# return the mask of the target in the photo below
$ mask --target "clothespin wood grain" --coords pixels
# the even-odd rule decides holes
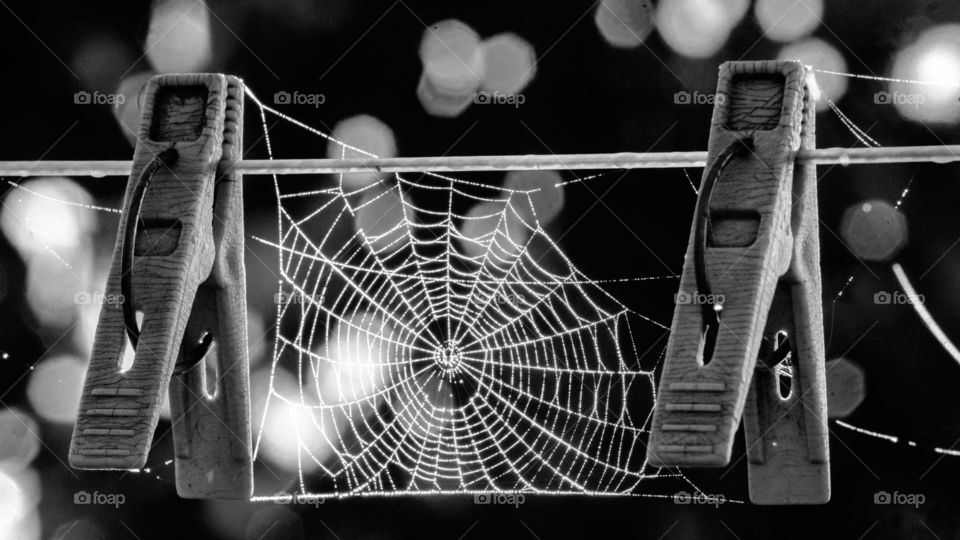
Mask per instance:
[[[723,467],[730,462],[734,435],[743,417],[746,438],[750,499],[757,504],[812,504],[828,502],[830,491],[815,166],[794,163],[798,150],[814,148],[814,106],[807,87],[809,72],[800,62],[727,62],[721,69],[708,149],[709,155],[684,266],[648,446],[648,459],[653,466]],[[791,385],[788,397],[781,397],[781,377]]]
[[[218,169],[222,161],[234,162],[242,157],[243,84],[238,78],[215,74],[159,75],[150,80],[145,94],[142,120],[124,206],[125,219],[119,230],[106,290],[123,302],[102,307],[70,451],[71,466],[88,469],[139,469],[146,464],[165,393],[169,389],[175,449],[177,488],[181,496],[192,498],[246,498],[252,494],[252,473],[243,245],[242,176]],[[134,349],[133,365],[124,372],[121,363],[128,345]]]

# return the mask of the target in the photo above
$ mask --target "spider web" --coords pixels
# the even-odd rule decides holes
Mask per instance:
[[[282,192],[275,176],[279,235],[276,242],[257,239],[277,248],[282,272],[269,397],[261,419],[255,452],[260,454],[269,410],[281,404],[306,422],[294,422],[301,461],[300,491],[323,490],[318,496],[521,491],[544,493],[627,494],[666,498],[672,495],[636,493],[639,482],[678,477],[697,494],[703,493],[679,471],[650,470],[642,458],[654,397],[653,366],[642,366],[630,334],[637,323],[663,327],[623,306],[575,268],[537,221],[531,199],[536,191],[511,190],[433,174],[414,178],[396,175],[361,189],[345,189],[343,184],[313,191]],[[387,230],[375,224],[344,235],[333,232],[392,194],[399,197],[404,219]],[[247,96],[258,106],[268,150],[273,157],[266,117],[267,112],[355,153],[377,157],[335,139],[261,103],[247,87]],[[5,178],[11,191],[90,211],[119,215],[122,210],[57,198]],[[435,348],[441,337],[464,334],[441,333],[447,322],[478,342],[459,348],[459,362]],[[839,427],[892,444],[921,445],[910,439],[834,420]],[[488,221],[492,215],[496,226],[480,237],[463,234],[457,224]],[[831,103],[842,123],[866,146],[878,145],[861,130]],[[498,204],[502,208],[479,216],[459,211],[463,203]],[[283,392],[275,382],[283,372],[296,373],[297,392]],[[927,314],[924,322],[948,353],[956,349]],[[933,83],[815,70],[834,75],[892,82]],[[851,273],[832,300],[834,308],[856,276]],[[561,264],[544,265],[544,245],[558,256]],[[940,455],[960,456],[952,446],[927,448]],[[913,289],[902,270],[895,272],[903,290]],[[518,319],[501,332],[475,339],[512,319]],[[911,189],[909,181],[895,204],[898,210]],[[70,265],[49,246],[44,246],[62,265]],[[316,452],[318,437],[326,443],[325,453]],[[280,500],[276,496],[255,496],[253,500]],[[320,469],[320,483],[307,478]],[[602,174],[561,183],[579,183]]]
[[[271,406],[296,411],[300,491],[335,496],[510,491],[533,493],[633,494],[643,479],[684,476],[647,469],[645,443],[655,398],[654,357],[642,366],[633,329],[640,325],[663,326],[629,309],[580,272],[540,224],[533,195],[538,191],[505,188],[432,173],[415,175],[394,174],[360,184],[343,174],[333,186],[303,191],[284,191],[276,181],[279,235],[277,240],[256,239],[278,249],[281,275],[270,391],[256,443],[258,453]],[[266,135],[265,113],[270,113],[339,145],[342,151],[368,155],[251,98],[259,105]],[[293,392],[284,392],[276,382],[281,371],[297,379]]]

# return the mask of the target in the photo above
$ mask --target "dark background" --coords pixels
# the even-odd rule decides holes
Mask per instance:
[[[872,294],[897,287],[889,265],[859,261],[836,235],[844,208],[874,197],[893,202],[912,177],[912,190],[901,208],[910,225],[910,242],[897,259],[913,277],[928,272],[915,283],[948,335],[957,335],[960,319],[956,304],[958,281],[957,165],[901,165],[819,168],[824,304],[828,359],[844,356],[863,368],[867,382],[867,398],[848,421],[918,442],[915,448],[867,437],[830,425],[834,499],[825,507],[769,508],[735,504],[713,507],[677,506],[668,498],[528,497],[523,507],[475,506],[469,498],[394,498],[327,502],[321,507],[179,500],[170,468],[161,464],[172,457],[169,435],[150,454],[156,475],[78,472],[79,480],[64,469],[71,426],[42,424],[43,450],[34,464],[41,476],[43,538],[66,532],[65,538],[267,537],[342,538],[542,538],[620,536],[660,538],[750,538],[822,535],[829,538],[954,538],[960,536],[960,498],[954,488],[960,475],[960,461],[931,452],[932,446],[951,447],[960,437],[960,402],[955,389],[960,369],[924,329],[908,306],[875,306]],[[775,58],[781,46],[766,39],[749,13],[717,56],[695,61],[674,55],[655,32],[636,50],[610,48],[595,29],[591,2],[526,0],[457,2],[322,0],[283,2],[211,2],[215,60],[210,70],[239,75],[264,100],[281,89],[317,90],[327,97],[322,108],[298,108],[293,115],[328,132],[339,119],[363,112],[378,117],[394,130],[401,156],[699,150],[706,148],[711,106],[674,106],[672,96],[677,90],[712,92],[718,65],[725,60]],[[0,7],[0,57],[3,69],[0,159],[129,159],[133,150],[108,108],[77,107],[71,98],[78,89],[112,91],[122,73],[151,70],[140,56],[151,6],[140,2],[15,2]],[[567,206],[550,230],[585,275],[597,278],[678,274],[681,268],[695,197],[679,169],[610,174],[591,182],[567,186]],[[532,43],[539,57],[537,76],[524,91],[526,103],[520,108],[473,107],[455,119],[434,118],[423,111],[415,92],[421,66],[416,53],[425,25],[447,18],[464,20],[483,36],[511,30]],[[892,54],[918,31],[937,23],[960,20],[960,3],[916,0],[859,1],[828,1],[824,21],[814,34],[839,46],[853,72],[886,74]],[[0,308],[0,347],[18,360],[0,363],[0,390],[4,404],[25,406],[25,373],[51,344],[23,302],[24,265],[5,238],[0,243],[4,294]],[[929,128],[870,105],[881,83],[852,81],[839,107],[885,145],[919,145],[958,141],[956,127]],[[675,280],[609,287],[611,294],[664,324],[669,324]],[[248,235],[271,235],[274,212],[272,186],[266,178],[250,177],[245,185]],[[689,472],[703,491],[746,501],[746,465],[741,459],[727,470]],[[97,75],[81,82],[60,64],[87,41],[106,34],[122,45],[89,70]],[[325,155],[320,140],[287,131],[274,137],[279,157]],[[853,146],[856,140],[830,112],[818,115],[818,146]],[[71,504],[78,489],[124,492],[128,501],[119,509]],[[103,203],[119,206],[123,179],[76,179]],[[878,490],[925,494],[921,507],[874,505]],[[257,119],[247,114],[247,157],[266,157]],[[99,235],[109,251],[117,222],[104,218]],[[645,492],[672,495],[678,486],[652,483]],[[250,248],[265,260],[276,260],[270,249],[250,241]],[[851,274],[857,277],[841,299],[836,293]],[[248,287],[256,290],[256,272],[250,272]],[[743,455],[740,437],[733,455]],[[701,170],[689,171],[698,182]]]

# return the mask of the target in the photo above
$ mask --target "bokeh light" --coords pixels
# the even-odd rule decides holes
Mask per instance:
[[[31,509],[24,517],[19,520],[7,531],[8,535],[1,536],[6,540],[37,540],[41,539],[42,529],[39,512],[35,509]],[[73,536],[69,540],[75,540]]]
[[[479,36],[473,29],[461,21],[451,19],[438,22],[424,31],[419,51],[424,73],[436,89],[443,93],[459,95],[475,92],[483,76],[484,61]]]
[[[792,41],[808,35],[818,27],[823,17],[824,7],[823,0],[757,0],[754,7],[754,11],[757,21],[764,33],[765,37],[775,41],[786,42]]]
[[[163,394],[160,410],[160,419],[168,421],[172,419],[172,413],[170,407],[169,395],[166,391]]]
[[[960,46],[960,24],[944,24],[925,30],[914,42],[895,54],[891,76],[896,79],[925,81],[932,84],[913,84],[906,82],[891,82],[888,92],[879,92],[874,97],[874,103],[881,105],[894,105],[903,118],[934,124],[953,124],[960,121]]]
[[[57,253],[39,254],[30,259],[27,271],[26,294],[26,301],[37,320],[45,326],[52,329],[62,329],[73,325],[80,315],[84,302],[92,302],[92,297],[87,296],[82,292],[87,282],[89,261],[84,261],[78,250],[72,250],[69,257],[70,263]]]
[[[866,386],[865,375],[862,368],[844,357],[826,362],[825,368],[827,384],[828,412],[829,418],[844,418],[852,413],[866,397]]]
[[[725,4],[728,18],[727,22],[731,29],[738,25],[747,13],[751,5],[751,0],[727,0]]]
[[[158,72],[201,72],[211,63],[213,56],[213,48],[209,12],[203,0],[167,0],[154,3],[144,48],[146,56]]]
[[[109,267],[112,261],[105,250],[96,256],[91,254],[88,263],[93,267],[89,273],[90,277],[86,280],[89,288],[82,292],[70,293],[73,300],[73,294],[77,294],[76,298],[85,300],[77,303],[78,310],[73,331],[71,332],[75,349],[87,354],[92,350],[101,308],[100,299],[106,299],[104,289],[106,284]]]
[[[473,103],[475,92],[468,92],[460,94],[440,91],[430,80],[424,72],[420,78],[417,87],[417,97],[425,111],[432,116],[450,118],[458,116],[466,110]]]
[[[111,91],[116,82],[131,65],[135,64],[139,55],[133,45],[125,41],[118,36],[107,33],[99,33],[83,39],[74,50],[70,62],[73,70],[79,77],[84,88],[90,91],[107,92]]]
[[[341,403],[345,401],[354,401],[371,395],[388,384],[390,369],[386,364],[390,362],[395,351],[395,346],[390,342],[394,332],[390,324],[374,313],[355,313],[337,324],[328,337],[327,345],[318,352],[321,357],[326,357],[326,362],[321,360],[319,380],[321,380],[320,395],[324,403]]]
[[[484,64],[481,89],[491,93],[514,94],[523,90],[536,75],[536,54],[532,45],[521,37],[512,33],[501,33],[484,40],[481,45]]]
[[[270,373],[265,370],[257,370],[251,375],[252,403],[252,415],[255,431],[262,418],[263,431],[258,455],[271,464],[288,471],[302,470],[307,473],[320,467],[315,460],[322,462],[331,452],[332,448],[324,433],[334,431],[329,416],[313,406],[318,405],[314,400],[303,404],[298,380],[286,370],[278,369],[273,373],[272,387],[275,393],[270,395]],[[265,406],[269,395],[269,407]]]
[[[778,55],[779,60],[797,60],[804,64],[819,69],[844,73],[847,71],[847,65],[843,56],[836,47],[818,38],[810,38],[785,46]],[[816,84],[820,92],[826,97],[835,102],[840,100],[846,92],[848,84],[847,78],[825,74],[816,77]],[[830,108],[825,98],[820,98],[816,103],[816,110],[821,111]]]
[[[396,189],[371,189],[366,191],[354,210],[356,231],[365,236],[372,249],[382,256],[386,256],[406,245],[410,233],[406,224],[408,219],[416,221],[412,211],[408,213],[400,196]]]
[[[19,522],[17,532],[15,536],[11,537],[11,540],[40,540],[42,536],[42,525],[40,515],[38,509],[34,509],[23,519]]]
[[[0,221],[0,229],[25,259],[37,253],[61,252],[78,247],[83,239],[96,225],[96,214],[83,206],[91,203],[91,197],[83,187],[68,178],[48,177],[24,181],[20,184],[24,189],[10,190],[4,200]]]
[[[894,258],[908,241],[908,227],[906,217],[889,203],[882,200],[871,200],[847,208],[842,216],[840,231],[842,239],[856,256],[867,261],[885,261]]]
[[[10,190],[5,197],[0,215],[0,228],[27,263],[26,300],[33,314],[43,325],[53,328],[66,328],[76,320],[80,303],[75,295],[81,292],[88,283],[92,254],[90,236],[97,224],[96,212],[87,207],[93,200],[87,191],[73,180],[57,177],[47,177],[24,181],[20,188]]]
[[[247,311],[247,324],[248,350],[250,366],[254,367],[263,362],[266,358],[268,354],[268,345],[273,343],[266,329],[266,320],[263,314],[259,310],[248,304]]]
[[[692,58],[707,58],[717,53],[728,39],[731,29],[736,23],[735,17],[736,12],[729,9],[723,0],[662,0],[657,8],[656,19],[657,28],[664,41],[677,53]]]
[[[484,78],[485,62],[485,54],[478,35],[471,27],[460,21],[451,19],[438,22],[424,31],[419,51],[423,69],[417,88],[417,96],[425,111],[434,116],[445,117],[456,117],[469,107]]]
[[[612,46],[620,48],[631,48],[639,46],[647,37],[654,27],[654,7],[652,1],[646,0],[602,0],[596,7],[594,21],[604,39]]]
[[[116,92],[124,96],[123,103],[113,109],[114,114],[122,133],[133,147],[138,137],[142,111],[142,106],[144,95],[143,91],[149,79],[154,75],[150,72],[141,72],[129,76],[123,79],[118,86]]]
[[[34,460],[39,452],[41,443],[39,425],[31,416],[18,408],[13,407],[0,410],[0,469],[9,473],[15,473],[24,469]]]
[[[37,469],[33,467],[27,467],[15,472],[6,471],[17,484],[23,497],[23,499],[27,507],[32,509],[38,505],[42,498],[42,483],[40,475]]]
[[[32,408],[40,417],[50,422],[70,424],[76,420],[86,370],[83,362],[72,356],[61,355],[48,358],[40,362],[31,373],[27,388],[27,397]]]
[[[136,358],[136,350],[130,342],[129,339],[125,340],[124,352],[119,362],[119,367],[122,374],[130,370],[134,365]],[[143,328],[143,312],[137,311],[135,315],[138,327]]]
[[[340,121],[334,128],[332,134],[332,138],[348,146],[329,141],[327,148],[327,157],[333,159],[370,159],[371,155],[383,158],[396,157],[397,149],[393,132],[386,124],[372,116],[363,114],[350,117]],[[343,190],[350,191],[361,188],[377,181],[381,176],[375,172],[363,172],[359,173],[342,173]]]
[[[528,230],[518,215],[512,211],[510,205],[496,202],[485,202],[473,206],[464,217],[460,231],[462,249],[466,256],[475,258],[482,257],[490,250],[490,261],[505,260],[508,255],[519,251],[518,246],[522,246],[528,238]]]
[[[531,205],[537,220],[544,226],[553,221],[563,208],[565,198],[563,187],[558,184],[563,180],[558,172],[551,170],[533,170],[531,171],[510,171],[506,176],[504,183],[505,188],[518,191],[530,191],[526,194],[519,193],[513,194],[514,199],[529,199],[529,203],[524,200],[520,200],[514,205],[520,213],[529,212]]]
[[[21,487],[12,475],[0,469],[0,509],[0,538],[13,538],[17,535],[22,537],[19,532],[21,521],[28,517],[31,511],[31,505]]]

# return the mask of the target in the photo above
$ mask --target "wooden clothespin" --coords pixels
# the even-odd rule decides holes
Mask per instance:
[[[107,296],[122,300],[102,307],[69,455],[71,466],[86,469],[139,469],[145,465],[159,417],[164,392],[169,388],[178,493],[187,498],[246,498],[252,494],[252,471],[243,240],[242,175],[217,169],[223,160],[241,159],[244,86],[238,78],[217,74],[157,75],[148,82],[133,169],[127,186],[124,209],[107,285]],[[135,352],[133,364],[126,372],[120,368],[128,342]]]
[[[797,150],[814,148],[815,109],[808,85],[808,70],[798,62],[726,62],[721,68],[708,148],[709,154],[686,256],[647,451],[652,466],[724,467],[730,462],[733,439],[742,415],[746,441],[750,500],[758,504],[817,504],[829,501],[830,489],[815,166],[795,163]],[[782,362],[789,362],[790,392],[786,399],[780,396]]]

